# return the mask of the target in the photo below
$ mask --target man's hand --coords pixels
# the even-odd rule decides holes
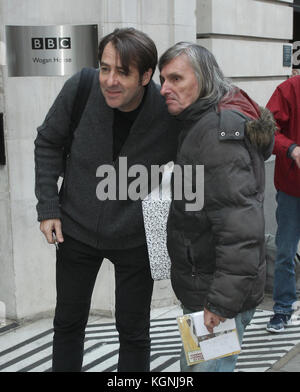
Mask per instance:
[[[294,159],[299,169],[300,167],[300,146],[296,146],[293,150],[291,154],[292,158]]]
[[[42,221],[40,224],[40,230],[42,231],[46,238],[49,244],[54,244],[55,240],[53,234],[55,234],[56,240],[59,243],[63,242],[64,240],[62,233],[62,229],[61,220],[59,219],[49,219]]]
[[[204,324],[209,332],[209,333],[213,333],[213,328],[219,325],[221,323],[219,322],[224,322],[226,319],[215,314],[204,308]]]

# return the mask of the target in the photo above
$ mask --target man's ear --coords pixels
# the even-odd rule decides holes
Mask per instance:
[[[150,82],[153,70],[150,68],[143,74],[142,79],[142,86],[145,86]]]

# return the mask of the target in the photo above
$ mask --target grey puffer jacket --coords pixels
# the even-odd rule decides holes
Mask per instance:
[[[265,278],[264,231],[264,213],[263,209],[265,178],[264,162],[272,153],[275,125],[272,115],[267,109],[260,108],[241,90],[237,89],[230,95],[223,97],[217,108],[204,108],[200,100],[189,107],[178,116],[178,120],[182,122],[183,126],[176,162],[179,166],[193,165],[193,191],[197,188],[195,181],[195,165],[204,165],[204,204],[202,210],[186,212],[186,200],[172,200],[168,222],[168,250],[172,261],[171,272],[172,285],[177,297],[185,307],[193,311],[197,311],[205,308],[225,318],[234,318],[238,313],[256,307],[263,300]]]

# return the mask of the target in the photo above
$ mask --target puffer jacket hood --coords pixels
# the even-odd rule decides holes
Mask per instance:
[[[245,131],[251,144],[261,151],[264,154],[266,150],[270,149],[270,143],[273,147],[274,134],[276,129],[276,124],[273,115],[268,109],[260,106],[248,96],[246,92],[236,87],[233,92],[226,95],[220,102],[218,106],[218,111],[229,110],[242,114],[249,119],[245,125]]]
[[[206,102],[200,98],[186,109],[176,116],[177,120],[182,121],[185,129],[188,129],[192,123],[198,121],[202,114],[210,110],[215,110],[220,116],[220,129],[225,128],[227,117],[223,114],[228,112],[237,114],[242,118],[241,122],[245,128],[242,133],[245,132],[251,144],[261,152],[266,160],[271,155],[274,143],[274,136],[276,128],[276,123],[272,114],[268,109],[258,105],[254,100],[249,97],[247,93],[238,87],[234,87],[232,91],[231,91],[222,98],[216,107],[214,106],[208,107]]]

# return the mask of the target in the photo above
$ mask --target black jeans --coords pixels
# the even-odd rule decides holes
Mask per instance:
[[[73,239],[64,234],[64,242],[60,244],[57,253],[56,275],[57,299],[54,321],[53,362],[52,372],[80,372],[82,366],[84,345],[85,329],[88,319],[92,294],[97,274],[104,258],[108,259],[114,264],[116,287],[115,293],[116,299],[116,327],[119,334],[120,347],[119,351],[118,372],[142,371],[146,372],[150,371],[150,309],[153,287],[146,245],[134,249],[116,250],[98,250]]]

